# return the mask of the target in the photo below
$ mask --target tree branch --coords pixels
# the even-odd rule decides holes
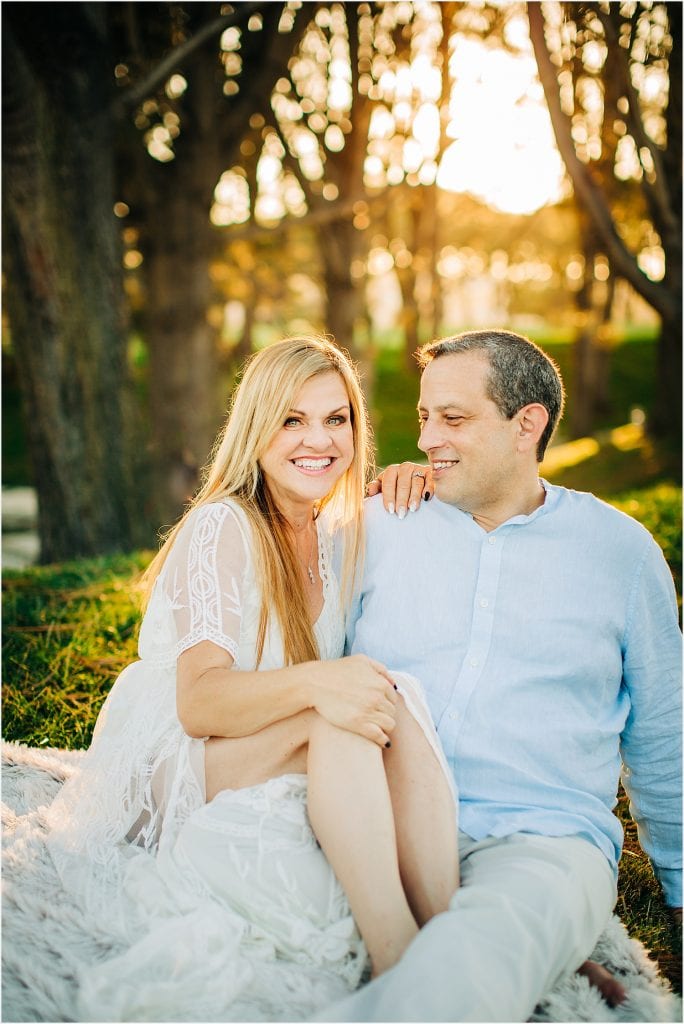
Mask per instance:
[[[118,96],[112,106],[113,117],[122,118],[126,112],[139,104],[174,72],[179,70],[187,59],[204,43],[227,28],[242,24],[253,14],[262,11],[263,2],[242,2],[232,14],[222,16],[205,24],[192,36],[183,43],[175,48],[152,69],[142,81],[132,86]]]
[[[272,227],[261,226],[253,222],[234,228],[226,227],[218,229],[224,232],[226,242],[241,241],[255,241],[271,237],[298,227],[321,227],[352,216],[354,205],[359,201],[363,201],[372,208],[386,199],[385,189],[383,192],[371,198],[367,193],[361,192],[342,201],[338,200],[329,202],[310,211],[302,217],[295,217],[288,215]]]
[[[673,309],[673,301],[667,290],[657,283],[650,280],[640,269],[634,255],[628,250],[619,234],[605,199],[593,178],[588,167],[582,163],[577,155],[572,138],[570,121],[561,108],[556,71],[551,61],[544,34],[544,20],[540,2],[528,2],[527,7],[531,39],[547,103],[557,145],[576,190],[584,203],[615,270],[630,283],[640,295],[662,315],[671,316]]]
[[[641,111],[639,97],[631,78],[628,53],[619,43],[612,14],[619,17],[619,10],[614,8],[609,15],[603,10],[600,4],[592,5],[603,26],[606,41],[612,49],[613,56],[616,62],[629,105],[630,125],[638,149],[645,147],[650,152],[654,167],[656,180],[652,183],[644,176],[645,189],[652,194],[662,224],[671,229],[676,225],[676,219],[674,215],[660,149],[645,131]]]

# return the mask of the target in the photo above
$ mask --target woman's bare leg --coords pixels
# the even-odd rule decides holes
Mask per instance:
[[[397,833],[397,845],[402,882],[415,918],[421,927],[433,916],[448,909],[449,902],[459,884],[458,845],[454,801],[443,771],[419,724],[400,699],[396,706],[395,728],[392,734],[392,746],[384,754],[385,767],[391,796]]]
[[[223,789],[239,789],[263,783],[270,779],[289,773],[307,773],[307,746],[311,724],[318,716],[314,711],[305,711],[277,722],[249,736],[234,738],[211,737],[205,744],[205,778],[207,803]]]
[[[206,743],[205,761],[207,801],[223,789],[243,788],[289,772],[308,772],[308,811],[312,827],[324,853],[346,893],[355,920],[369,952],[374,974],[382,973],[398,960],[418,930],[405,896],[399,872],[396,839],[391,801],[380,747],[356,734],[333,727],[312,710],[276,723],[250,736],[232,739],[213,738]]]
[[[346,730],[340,729],[319,718],[310,734],[308,758],[308,806],[310,821],[321,847],[346,893],[356,923],[369,951],[374,975],[378,975],[396,963],[417,933],[418,929],[405,895],[400,876],[393,811],[383,760],[383,750],[376,744]]]

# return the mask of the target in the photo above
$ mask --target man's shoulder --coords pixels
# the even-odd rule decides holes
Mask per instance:
[[[605,533],[606,538],[611,542],[643,545],[654,540],[647,528],[629,514],[590,492],[579,491],[564,487],[557,486],[553,489],[558,492],[557,508],[559,512],[571,522],[578,531],[594,534]]]
[[[402,521],[396,514],[389,514],[384,507],[381,493],[364,500],[364,515],[366,527],[369,531],[378,534],[384,534],[396,531],[399,537],[402,530],[406,530],[414,534],[420,534],[433,529],[438,522],[452,523],[457,521],[464,515],[456,509],[439,501],[434,497],[427,502],[422,501],[417,511],[408,513]]]

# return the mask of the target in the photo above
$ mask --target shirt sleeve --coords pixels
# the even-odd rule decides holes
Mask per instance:
[[[176,539],[163,571],[162,588],[175,625],[175,657],[202,641],[209,640],[231,654],[237,667],[248,552],[245,526],[235,510],[227,504],[216,502],[200,507],[189,518]]]
[[[637,825],[641,846],[650,858],[669,906],[682,906],[682,808],[681,761],[682,690],[681,635],[678,625],[676,598],[671,574],[660,548],[651,540],[637,572],[631,595],[623,646],[623,683],[630,696],[630,712],[622,734],[623,784],[630,801],[630,812]]]

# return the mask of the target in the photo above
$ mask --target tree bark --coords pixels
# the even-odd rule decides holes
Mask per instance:
[[[289,35],[277,32],[282,4],[270,4],[263,9],[263,28],[258,32],[244,32],[241,51],[243,66],[239,93],[229,100],[221,92],[226,77],[219,61],[218,37],[209,33],[203,44],[195,46],[182,67],[188,86],[179,104],[182,131],[174,144],[175,159],[165,164],[154,161],[139,147],[136,188],[140,190],[141,240],[146,297],[143,330],[150,354],[150,444],[154,470],[151,514],[157,523],[172,523],[197,486],[199,468],[205,463],[227,402],[221,393],[216,331],[207,318],[208,310],[216,296],[210,274],[210,262],[217,255],[221,237],[209,220],[214,190],[221,174],[239,157],[239,147],[253,112],[268,113],[273,85],[287,71],[287,63],[305,27],[306,17],[300,15]],[[190,4],[187,9],[191,37],[201,37],[207,25],[216,25],[215,4]]]
[[[527,3],[530,34],[557,144],[576,192],[582,202],[609,259],[613,272],[625,278],[661,316],[661,335],[659,345],[656,405],[648,425],[655,433],[681,437],[682,400],[681,395],[682,361],[682,292],[681,159],[682,15],[681,4],[669,3],[667,7],[673,46],[668,59],[669,103],[667,111],[667,148],[660,154],[667,181],[667,189],[662,181],[656,198],[648,182],[643,186],[665,254],[666,270],[663,281],[653,281],[640,269],[635,255],[628,250],[619,233],[605,195],[588,167],[579,160],[572,139],[570,120],[561,108],[556,70],[552,64],[545,39],[543,14],[540,2]],[[636,97],[631,95],[630,115],[639,137],[640,111],[635,108]],[[666,210],[661,209],[667,198],[671,202]]]
[[[28,427],[28,441],[38,499],[42,562],[129,548],[132,544],[131,479],[127,457],[125,399],[126,371],[121,258],[118,227],[113,213],[114,189],[111,158],[113,126],[108,112],[109,102],[106,4],[84,3],[44,5],[37,19],[35,4],[14,3],[4,11],[3,109],[4,113],[4,243],[9,319]]]

